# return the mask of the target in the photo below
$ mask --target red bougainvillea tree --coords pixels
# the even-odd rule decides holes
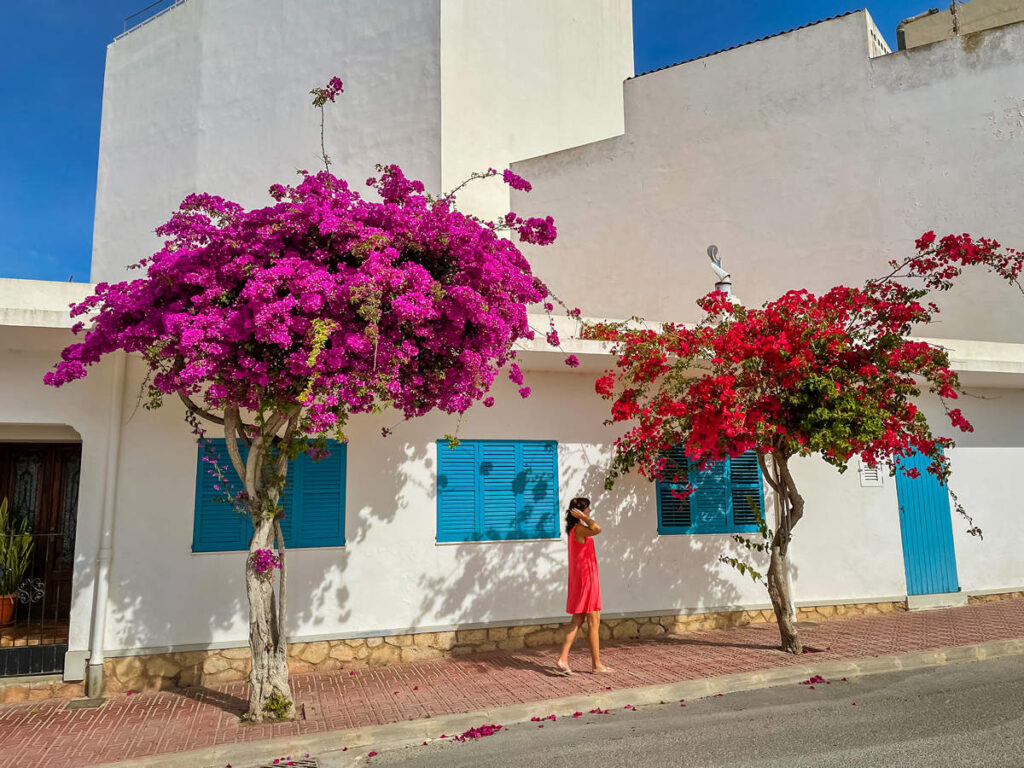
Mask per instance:
[[[788,586],[788,549],[793,529],[805,513],[805,505],[791,471],[791,458],[816,454],[843,472],[852,456],[859,455],[870,467],[885,462],[895,471],[895,462],[918,451],[931,459],[929,470],[945,483],[951,469],[943,451],[953,445],[952,440],[934,435],[917,403],[925,389],[940,399],[953,426],[967,432],[973,428],[959,409],[948,406],[963,391],[944,349],[910,338],[912,330],[930,322],[938,310],[933,304],[921,304],[930,291],[950,289],[963,267],[980,263],[1020,287],[1021,253],[1001,250],[995,241],[953,235],[938,241],[930,232],[917,241],[918,253],[902,263],[892,262],[892,274],[859,288],[837,287],[817,296],[804,290],[792,291],[758,309],[743,308],[718,291],[697,302],[707,316],[695,327],[668,324],[659,331],[638,329],[625,324],[597,324],[585,329],[587,337],[612,342],[619,358],[617,370],[607,372],[596,382],[597,393],[612,401],[611,420],[632,425],[617,442],[610,483],[620,474],[635,468],[649,479],[667,479],[687,487],[682,468],[673,465],[666,454],[681,445],[690,461],[702,466],[755,450],[765,479],[778,500],[774,531],[762,525],[763,544],[736,537],[743,544],[769,553],[767,587],[780,629],[783,650],[801,653]],[[922,284],[912,287],[898,278],[921,278]]]
[[[85,339],[68,347],[45,382],[56,387],[80,378],[105,355],[119,350],[141,356],[149,367],[148,392],[152,407],[168,395],[182,400],[197,432],[202,420],[222,427],[231,464],[245,488],[234,502],[252,520],[253,532],[246,565],[252,665],[248,718],[289,717],[295,709],[288,679],[285,631],[285,560],[280,501],[289,459],[306,452],[322,453],[330,436],[340,437],[348,416],[390,407],[410,419],[433,410],[460,414],[487,394],[499,369],[510,361],[516,341],[534,337],[527,320],[527,305],[546,300],[548,292],[517,247],[501,230],[512,230],[521,241],[544,245],[556,237],[551,217],[523,219],[511,212],[499,223],[484,222],[457,212],[453,194],[434,198],[393,164],[367,182],[381,200],[367,200],[330,172],[303,173],[298,184],[270,186],[271,206],[249,210],[212,194],[192,194],[157,232],[166,239],[162,250],[140,262],[146,276],[126,283],[100,284],[71,314],[88,318],[74,327]],[[313,89],[314,105],[321,108],[342,90],[336,77],[324,88]],[[520,189],[529,185],[507,170],[503,181]],[[511,377],[522,385],[522,373],[513,365]]]

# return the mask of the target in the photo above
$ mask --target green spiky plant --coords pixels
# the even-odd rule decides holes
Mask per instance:
[[[10,518],[7,499],[5,497],[0,503],[0,597],[16,593],[22,582],[30,563],[34,547],[33,537],[29,529],[29,523],[26,518],[14,524]]]

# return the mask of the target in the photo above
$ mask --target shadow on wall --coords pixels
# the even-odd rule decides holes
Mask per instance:
[[[545,622],[566,620],[567,542],[564,518],[569,501],[576,495],[590,497],[595,518],[605,529],[595,541],[601,577],[603,614],[679,614],[685,609],[711,609],[738,604],[742,597],[731,567],[718,561],[723,552],[741,558],[741,546],[730,540],[723,546],[721,536],[658,536],[653,484],[635,474],[618,480],[612,492],[603,491],[611,456],[610,447],[560,443],[559,540],[550,542],[484,542],[456,545],[457,566],[448,574],[424,574],[419,581],[419,592],[425,596],[416,623],[441,615],[455,625],[496,621]],[[530,606],[522,615],[510,615],[510,606]]]

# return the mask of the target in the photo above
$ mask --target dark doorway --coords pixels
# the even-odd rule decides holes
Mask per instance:
[[[81,445],[77,443],[0,443],[0,499],[7,498],[11,522],[27,521],[33,544],[28,569],[16,595],[13,622],[0,627],[0,676],[54,673],[62,670],[64,657],[67,649],[81,456]]]

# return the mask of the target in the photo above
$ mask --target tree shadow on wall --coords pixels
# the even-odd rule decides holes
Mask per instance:
[[[601,577],[604,616],[609,617],[668,614],[706,610],[722,610],[739,603],[744,595],[737,587],[737,574],[718,558],[723,552],[741,557],[740,546],[731,540],[723,545],[721,536],[658,536],[654,485],[636,474],[619,479],[610,493],[603,490],[611,455],[609,450],[564,439],[560,443],[559,538],[540,541],[495,541],[442,545],[454,562],[447,573],[425,574],[419,578],[420,592],[426,596],[419,608],[417,625],[477,625],[492,622],[543,624],[566,623],[567,537],[564,528],[565,511],[572,496],[589,496],[595,518],[605,530],[595,541]]]

